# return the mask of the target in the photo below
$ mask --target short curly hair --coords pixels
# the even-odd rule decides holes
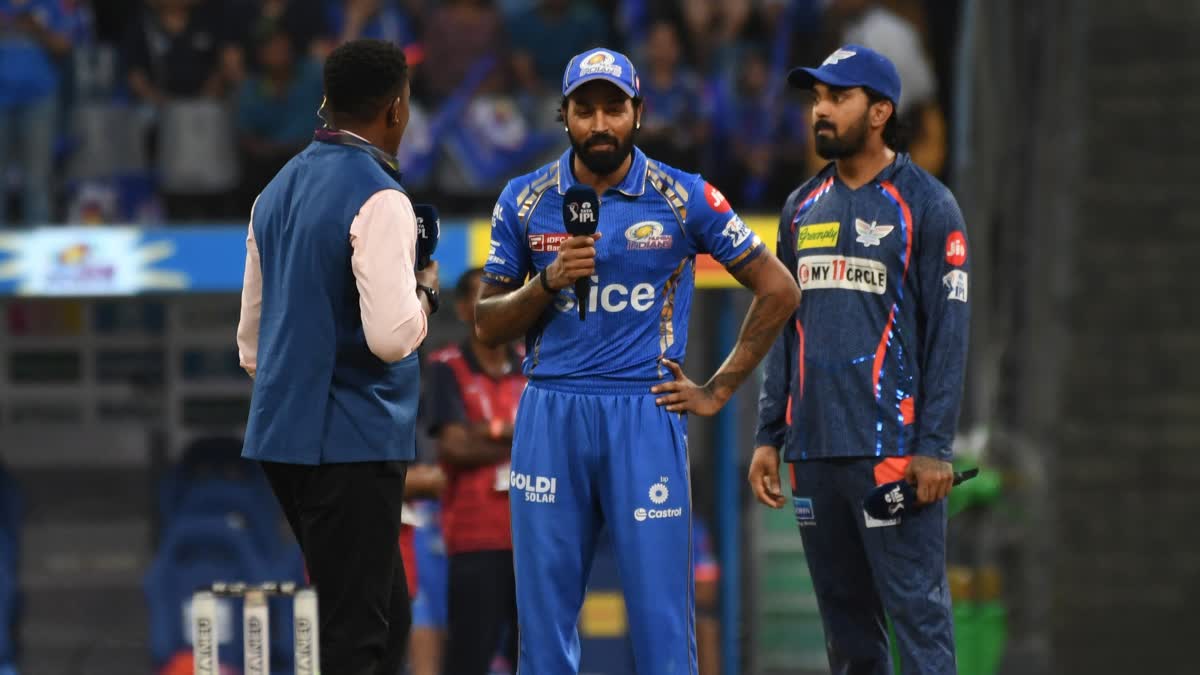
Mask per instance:
[[[907,121],[900,118],[898,107],[895,102],[883,94],[873,89],[864,87],[870,105],[887,100],[893,104],[893,112],[888,119],[882,132],[882,139],[887,147],[896,152],[906,152],[911,139],[912,131]]]
[[[336,118],[365,124],[371,122],[397,97],[401,95],[408,78],[408,64],[403,50],[392,42],[370,39],[359,39],[342,44],[330,53],[325,63],[323,80],[326,104]]]

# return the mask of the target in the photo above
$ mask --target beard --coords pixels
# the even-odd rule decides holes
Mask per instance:
[[[587,169],[598,176],[606,176],[618,170],[627,157],[632,153],[635,141],[636,129],[622,141],[614,135],[608,133],[591,136],[581,143],[568,133],[574,153]],[[595,146],[604,143],[611,144],[612,150],[594,150]]]
[[[822,120],[814,124],[815,149],[818,155],[826,160],[837,160],[851,157],[859,153],[865,148],[868,130],[868,116],[865,112],[860,121],[848,128],[844,134],[840,134],[832,123]],[[832,135],[823,135],[816,133],[824,129],[831,131]]]

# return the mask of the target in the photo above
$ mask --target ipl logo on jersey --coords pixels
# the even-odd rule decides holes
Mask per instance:
[[[671,247],[673,241],[672,236],[663,234],[664,228],[660,222],[645,221],[634,224],[625,230],[625,235],[628,241],[627,248],[631,250],[644,250],[667,249]]]

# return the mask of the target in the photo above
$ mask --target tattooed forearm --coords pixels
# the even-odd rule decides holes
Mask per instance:
[[[554,297],[543,289],[536,275],[523,286],[515,289],[489,284],[482,284],[479,301],[476,307],[476,335],[484,343],[494,346],[522,338],[541,316]]]
[[[791,318],[799,302],[800,292],[793,279],[774,255],[764,254],[734,275],[741,284],[754,291],[755,297],[747,313],[734,348],[720,368],[705,386],[722,400],[727,400],[767,354],[786,321]]]

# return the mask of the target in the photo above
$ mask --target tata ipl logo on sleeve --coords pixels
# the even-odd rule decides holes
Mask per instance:
[[[668,486],[669,476],[660,476],[658,482],[649,487],[648,497],[653,506],[649,508],[638,507],[633,511],[634,521],[643,522],[647,520],[677,518],[683,515],[683,507],[673,507],[657,508],[665,505],[669,501],[670,493]]]
[[[946,274],[943,278],[943,284],[948,291],[948,299],[954,301],[965,303],[968,301],[968,273],[960,269],[955,269]]]
[[[528,502],[554,504],[557,490],[557,479],[553,477],[538,476],[512,471],[509,478],[509,486],[512,491],[524,493],[524,501]]]
[[[602,50],[593,52],[581,60],[579,67],[579,75],[584,76],[594,74],[603,74],[615,77],[620,77],[622,73],[622,67],[615,64],[615,58],[613,54]]]
[[[734,215],[726,224],[721,234],[730,239],[735,247],[742,245],[753,233],[739,217]]]

